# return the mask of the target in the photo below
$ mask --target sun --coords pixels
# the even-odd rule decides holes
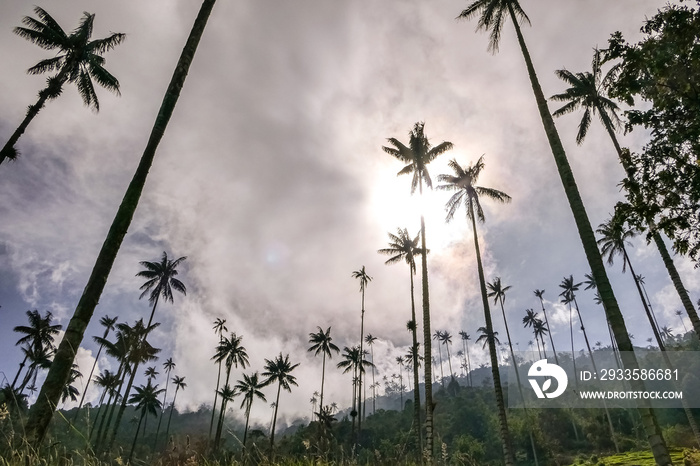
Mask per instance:
[[[445,205],[451,194],[447,192],[425,189],[422,197],[418,192],[410,195],[410,175],[403,177],[397,177],[393,174],[378,176],[371,193],[369,212],[375,222],[386,232],[396,233],[397,228],[407,228],[409,235],[416,236],[420,231],[420,217],[422,212],[425,218],[427,246],[431,251],[438,252],[446,249],[453,243],[463,238],[465,234],[463,221],[458,221],[459,213],[455,215],[455,219],[448,224],[445,220],[446,215]]]

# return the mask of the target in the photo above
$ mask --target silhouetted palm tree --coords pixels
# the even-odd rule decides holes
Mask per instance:
[[[97,424],[97,420],[102,411],[102,409],[105,405],[103,403],[107,394],[110,394],[110,397],[116,395],[116,390],[119,385],[120,378],[117,374],[105,369],[94,378],[95,384],[96,384],[103,389],[102,393],[99,399],[98,405],[99,407],[94,417],[95,421],[89,429],[89,437],[92,438],[92,435],[95,431],[95,427]]]
[[[454,379],[454,373],[451,364],[451,358],[449,349],[449,345],[452,345],[451,334],[445,329],[440,337],[440,342],[446,346],[447,356],[451,379]]]
[[[322,328],[319,325],[317,333],[310,333],[309,336],[310,337],[309,342],[313,345],[307,349],[310,351],[314,351],[316,356],[320,353],[322,353],[322,376],[320,398],[321,409],[323,406],[323,400],[325,376],[325,357],[332,358],[332,352],[335,350],[336,354],[340,352],[339,348],[332,342],[332,337],[330,336],[331,326],[324,332]]]
[[[49,311],[42,317],[38,310],[28,310],[26,313],[30,325],[22,325],[14,327],[13,331],[24,335],[14,344],[17,346],[24,345],[23,349],[25,356],[19,366],[19,369],[10,387],[14,388],[29,356],[33,354],[37,355],[44,352],[44,348],[51,351],[54,347],[54,336],[58,334],[62,328],[61,324],[52,324],[53,314]]]
[[[154,442],[154,449],[158,448],[157,447],[159,433],[166,405],[168,386],[168,382],[171,371],[177,366],[173,361],[172,358],[168,358],[163,364],[163,367],[165,371],[165,375],[166,385],[163,397],[162,406],[155,437]],[[166,442],[167,440],[167,434],[166,436]]]
[[[364,329],[365,297],[365,290],[368,284],[373,279],[366,272],[364,264],[360,269],[352,272],[352,277],[358,279],[360,283],[360,291],[362,296],[361,315],[361,320],[360,351],[361,355],[363,352]],[[362,372],[360,372],[358,378],[358,392],[357,390],[358,402],[357,406],[359,416],[358,417],[358,430],[361,430],[362,414],[362,402],[361,398],[362,394]]]
[[[157,416],[157,412],[161,407],[160,399],[158,401],[158,395],[165,390],[161,389],[158,389],[158,385],[153,386],[150,380],[148,380],[147,385],[135,387],[135,392],[128,401],[131,403],[135,403],[137,411],[141,411],[141,413],[129,456],[127,462],[130,463],[132,458],[141,424],[147,414],[152,414],[153,416]]]
[[[415,256],[421,252],[417,245],[420,237],[418,234],[413,240],[406,229],[397,228],[397,235],[389,233],[389,247],[378,250],[379,253],[390,256],[384,264],[392,264],[404,260],[409,267],[411,299],[411,319],[412,323],[411,327],[412,339],[414,350],[412,354],[417,358],[419,354],[418,353],[417,323],[415,310],[414,289],[414,284],[413,277],[416,273]],[[420,398],[419,389],[414,390],[414,423],[416,427],[418,451],[422,453],[422,438],[420,426]],[[414,386],[418,388],[418,367],[417,360],[412,362],[413,368]],[[373,383],[374,381],[374,371],[373,373]]]
[[[77,401],[77,397],[80,392],[73,384],[78,378],[82,378],[82,374],[79,370],[79,366],[76,364],[74,364],[70,374],[69,379],[65,387],[61,398],[61,402],[64,403],[70,398],[71,401]]]
[[[483,155],[476,163],[464,169],[453,159],[449,163],[450,168],[454,171],[454,175],[440,175],[438,179],[446,184],[438,186],[438,189],[456,191],[448,201],[446,205],[448,222],[453,218],[458,207],[463,204],[466,208],[467,219],[471,220],[477,261],[477,266],[487,335],[495,335],[493,328],[477,233],[476,225],[477,218],[482,223],[486,220],[480,201],[481,196],[503,203],[509,202],[511,198],[505,193],[492,188],[487,188],[476,185],[480,174],[484,167]],[[489,346],[494,386],[498,408],[501,438],[507,465],[513,465],[513,455],[504,402],[494,338],[487,338],[486,341]]]
[[[534,331],[535,322],[540,319],[537,318],[538,313],[535,312],[531,309],[527,309],[525,317],[521,320],[525,328],[531,327]],[[541,358],[541,352],[539,340],[537,340],[537,334],[535,338],[538,348],[538,352]]]
[[[464,351],[466,355],[467,371],[469,382],[470,387],[474,386],[473,385],[471,370],[471,366],[468,346],[468,342],[471,337],[467,332],[462,330],[459,333],[463,343]]]
[[[86,326],[90,322],[107,280],[111,269],[135,212],[158,146],[163,136],[176,105],[198,45],[216,0],[204,0],[181,54],[157,115],[147,144],[135,173],[129,185],[96,260],[85,288],[60,344],[51,367],[35,403],[30,410],[25,428],[25,437],[36,449],[40,447],[51,420],[63,386],[68,377],[77,350],[82,342]]]
[[[530,22],[518,0],[475,0],[458,17],[467,19],[478,17],[477,28],[490,31],[489,50],[496,52],[500,41],[502,28],[507,18],[511,19],[525,63],[543,125],[568,202],[575,220],[584,251],[604,304],[604,308],[620,349],[624,352],[624,368],[632,370],[639,367],[628,336],[626,326],[610,283],[599,251],[597,247],[595,235],[576,184],[575,179],[538,79],[520,27],[521,22]],[[640,411],[654,457],[658,464],[671,464],[671,458],[654,414],[648,406],[643,406]],[[506,466],[514,464],[513,455],[506,452]],[[641,383],[635,383],[636,388],[643,389]]]
[[[432,148],[424,131],[424,123],[417,122],[409,134],[409,142],[408,147],[393,137],[387,140],[393,147],[382,146],[382,149],[406,164],[403,169],[399,171],[397,175],[413,173],[411,191],[412,195],[417,187],[422,197],[424,181],[428,188],[432,188],[432,182],[426,166],[440,155],[453,147],[452,143],[445,141]],[[425,375],[426,421],[425,420],[427,448],[431,458],[433,451],[433,403],[432,399],[431,332],[429,295],[427,261],[426,232],[425,226],[424,213],[421,211],[421,225],[422,289],[423,325]]]
[[[546,311],[544,304],[543,295],[546,290],[535,289],[534,292],[535,296],[539,298],[541,303],[543,314],[545,318],[545,323],[548,329],[550,329],[547,316]],[[557,354],[553,339],[552,332],[549,332],[549,337],[552,350],[555,360],[556,365],[559,363]]]
[[[119,95],[119,81],[103,67],[105,60],[102,55],[122,42],[126,34],[114,33],[105,39],[90,40],[93,28],[94,14],[85,13],[78,27],[68,35],[46,11],[39,7],[35,7],[34,11],[38,19],[27,16],[21,21],[26,27],[15,27],[13,32],[46,50],[57,50],[57,54],[51,58],[45,59],[28,69],[28,73],[36,75],[48,72],[57,72],[47,79],[47,86],[39,92],[37,103],[29,107],[24,119],[0,151],[0,164],[7,158],[13,161],[19,154],[14,146],[34,118],[49,100],[57,98],[62,92],[64,83],[74,83],[85,105],[99,112],[99,102],[93,84],[93,80],[106,89]]]
[[[438,341],[439,361],[440,365],[440,381],[443,389],[445,388],[444,383],[443,363],[442,362],[441,349],[440,342],[442,337],[442,333],[444,333],[440,330],[436,330],[434,333],[432,338],[437,341]]]
[[[253,402],[256,397],[266,402],[265,395],[260,390],[266,385],[259,378],[258,372],[256,372],[250,376],[244,373],[243,379],[238,381],[234,388],[237,391],[244,396],[244,398],[240,406],[241,408],[245,408],[246,421],[243,442],[243,446],[245,449],[249,422],[250,413]]]
[[[149,294],[149,303],[153,305],[150,317],[147,326],[151,325],[158,302],[161,297],[167,302],[173,303],[173,288],[186,296],[186,287],[179,279],[175,278],[178,274],[177,266],[187,258],[183,256],[173,261],[168,259],[167,253],[163,252],[162,257],[160,262],[141,261],[140,264],[147,269],[143,270],[136,274],[137,277],[147,278],[147,281],[139,288],[143,291],[139,298],[140,299]]]
[[[110,331],[114,330],[118,317],[111,318],[105,314],[99,321],[102,326],[106,328],[101,339],[100,345],[87,381],[82,394],[81,399],[75,414],[71,422],[75,422],[85,399],[89,385],[92,379],[93,374],[103,348]],[[99,337],[94,339],[97,341]]]
[[[242,337],[232,333],[230,337],[222,339],[217,347],[217,351],[213,359],[217,362],[224,361],[226,369],[226,376],[224,388],[229,387],[230,373],[233,366],[237,367],[240,365],[243,370],[249,365],[248,355],[245,348],[241,345]],[[214,450],[219,448],[222,433],[225,410],[226,399],[222,399],[220,413],[214,443]]]
[[[367,334],[365,337],[365,342],[370,348],[370,352],[372,360],[372,363],[374,363],[373,346],[374,342],[378,339],[371,334]],[[375,374],[375,368],[373,364],[372,369],[372,384],[370,388],[372,389],[373,405],[373,415],[376,411],[376,407]]]
[[[218,363],[218,367],[217,384],[215,390],[215,395],[214,402],[212,406],[212,414],[210,422],[209,435],[209,440],[211,440],[211,436],[212,432],[217,403],[217,399],[219,390],[221,374],[221,367],[223,360],[223,358],[216,363]],[[214,323],[213,329],[219,336],[219,345],[223,339],[223,332],[229,332],[225,324],[227,320],[223,319],[217,318]]]
[[[296,378],[291,373],[299,364],[292,364],[289,360],[289,354],[283,357],[281,352],[274,360],[265,359],[265,371],[261,375],[267,378],[262,385],[268,385],[277,382],[278,387],[275,404],[275,409],[270,437],[270,442],[271,454],[274,455],[274,440],[277,414],[279,403],[279,397],[282,388],[291,393],[291,385],[297,386]]]
[[[177,395],[179,390],[184,390],[187,385],[184,381],[185,377],[174,376],[171,380],[176,387],[172,402],[166,430],[165,438],[168,438],[170,426],[174,408]]]

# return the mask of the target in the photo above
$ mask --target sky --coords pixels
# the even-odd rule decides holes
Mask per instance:
[[[466,1],[423,2],[419,1],[297,2],[217,2],[168,129],[159,148],[136,214],[117,258],[77,358],[86,380],[98,349],[90,336],[103,334],[98,319],[107,314],[130,324],[151,314],[147,299],[140,300],[139,262],[187,256],[179,271],[188,293],[158,306],[152,344],[162,349],[158,367],[170,356],[177,365],[172,374],[186,377],[187,388],[178,394],[177,409],[191,410],[212,400],[218,370],[211,360],[218,339],[212,329],[215,318],[226,319],[228,329],[242,336],[252,364],[244,372],[263,371],[264,361],[289,352],[299,385],[280,399],[281,422],[309,414],[312,392],[320,390],[321,360],[307,352],[309,333],[328,326],[338,347],[357,345],[359,339],[361,294],[352,273],[364,266],[372,279],[366,290],[365,332],[376,336],[375,361],[380,377],[399,372],[394,359],[411,344],[406,324],[410,317],[409,272],[406,264],[386,265],[377,250],[387,246],[388,233],[402,227],[417,235],[421,208],[426,212],[432,327],[453,333],[453,355],[461,348],[460,329],[474,336],[483,321],[471,227],[462,211],[445,223],[446,192],[428,192],[422,200],[410,195],[410,176],[395,176],[403,165],[380,149],[392,136],[406,143],[413,124],[422,122],[433,146],[448,140],[455,146],[428,166],[434,183],[452,158],[465,167],[484,154],[485,166],[478,184],[507,192],[513,202],[500,206],[484,200],[486,220],[478,229],[487,282],[499,276],[510,288],[504,305],[516,349],[525,350],[532,334],[520,324],[526,309],[541,310],[532,290],[544,289],[551,329],[558,349],[568,347],[568,310],[559,301],[559,282],[571,274],[579,283],[589,271],[541,123],[511,23],[507,21],[498,54],[487,52],[488,35],[475,32],[476,21],[456,20]],[[21,358],[14,326],[26,324],[26,310],[50,311],[65,328],[86,283],[100,247],[145,146],[162,97],[200,4],[184,0],[121,1],[58,0],[42,6],[68,31],[76,27],[84,11],[96,14],[93,38],[124,31],[127,40],[105,55],[105,66],[120,80],[120,97],[99,88],[100,113],[87,109],[73,87],[42,110],[17,145],[22,157],[0,168],[0,382],[12,381]],[[609,35],[619,29],[630,42],[640,39],[639,27],[666,1],[636,0],[571,2],[522,0],[532,25],[523,31],[546,96],[565,90],[554,70],[588,71],[594,47],[605,47]],[[556,122],[594,228],[608,218],[621,195],[618,184],[623,175],[612,146],[597,120],[583,145],[574,144],[579,115],[567,115]],[[26,75],[26,69],[52,54],[11,33],[24,16],[34,14],[26,1],[6,0],[0,16],[0,51],[4,65],[0,80],[0,140],[7,140],[47,77]],[[673,314],[682,307],[657,252],[638,237],[631,252],[636,272],[642,274],[660,323],[679,332],[690,322]],[[629,272],[622,275],[620,258],[608,271],[634,343],[644,346],[651,335]],[[590,291],[581,291],[578,299],[591,341],[609,342],[604,315]],[[351,397],[349,376],[329,368],[324,399],[347,407]],[[689,260],[675,259],[693,301],[700,297],[700,279]],[[267,423],[275,389],[267,388],[268,403],[253,405],[253,418]],[[624,146],[639,151],[647,135],[639,131],[620,137]],[[101,355],[97,368],[116,370],[117,363]],[[487,360],[479,345],[470,348],[476,364]],[[505,335],[500,312],[494,315],[496,331]],[[95,402],[99,391],[91,386],[86,400]],[[575,349],[585,346],[579,332]]]

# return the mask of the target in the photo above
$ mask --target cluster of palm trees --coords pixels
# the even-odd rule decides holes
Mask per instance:
[[[219,335],[219,342],[212,360],[218,364],[218,374],[209,432],[209,438],[215,451],[221,447],[224,427],[225,415],[228,409],[228,403],[238,396],[242,395],[241,409],[244,409],[245,423],[242,445],[246,447],[252,403],[256,398],[267,402],[265,394],[261,390],[267,386],[277,384],[276,400],[273,404],[274,410],[270,431],[270,452],[274,455],[274,441],[278,408],[282,389],[291,392],[291,386],[297,386],[296,377],[290,373],[300,364],[292,364],[287,353],[284,357],[281,353],[273,359],[265,359],[264,371],[261,373],[257,371],[251,374],[244,374],[235,384],[231,385],[231,371],[234,367],[244,369],[250,364],[246,349],[242,344],[242,337],[232,332],[228,337],[223,334],[228,332],[225,319],[216,318],[213,329]],[[222,363],[225,368],[224,383],[221,387],[221,373]],[[213,428],[217,408],[219,413],[215,432]],[[220,403],[217,407],[217,401],[220,397]]]

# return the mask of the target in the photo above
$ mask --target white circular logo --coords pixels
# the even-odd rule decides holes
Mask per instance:
[[[559,365],[548,363],[547,359],[542,359],[533,363],[528,372],[529,381],[538,398],[555,398],[561,395],[566,389],[568,382],[568,378],[566,373]],[[550,392],[553,377],[557,382],[556,389]],[[543,382],[541,387],[536,377],[548,377]]]

